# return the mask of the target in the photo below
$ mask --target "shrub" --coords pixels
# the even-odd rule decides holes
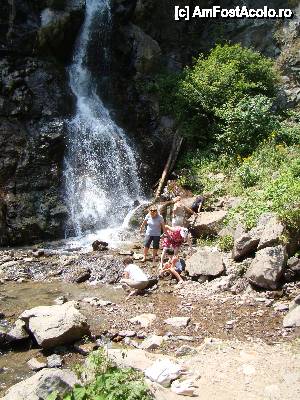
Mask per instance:
[[[225,252],[229,252],[233,249],[234,241],[233,237],[230,235],[226,235],[224,236],[219,238],[218,242],[218,246],[220,250]]]
[[[259,175],[257,171],[249,166],[249,164],[245,163],[236,171],[243,187],[246,188],[254,186],[257,183],[259,179]]]
[[[270,135],[272,131],[278,129],[279,123],[271,111],[272,101],[265,96],[259,95],[258,96],[246,97],[241,100],[235,105],[227,104],[220,109],[217,113],[222,120],[222,124],[220,129],[220,133],[217,133],[215,139],[215,147],[218,152],[226,151],[228,153],[244,155],[251,154],[258,144]]]
[[[72,392],[64,396],[62,400],[151,400],[152,397],[144,381],[143,374],[131,368],[119,368],[112,365],[102,349],[92,353],[89,355],[88,360],[89,370],[91,367],[95,375],[95,380],[84,386],[77,385],[73,388]],[[57,392],[53,392],[46,400],[60,400],[61,398]],[[77,368],[77,371],[84,375],[84,368]]]
[[[274,69],[272,61],[249,49],[244,48],[239,45],[217,45],[206,58],[201,54],[193,66],[185,69],[183,73],[175,77],[174,75],[157,80],[160,94],[161,102],[164,106],[164,111],[172,114],[177,120],[181,133],[194,144],[207,146],[209,144],[216,148],[218,152],[230,151],[239,152],[243,154],[249,153],[258,142],[274,129],[275,120],[271,111],[272,99],[276,92],[277,74]]]

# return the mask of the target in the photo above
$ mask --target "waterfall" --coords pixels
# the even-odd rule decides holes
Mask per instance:
[[[109,44],[111,24],[110,0],[87,0],[85,19],[76,45],[72,63],[68,70],[71,88],[76,98],[76,113],[74,117],[68,124],[67,153],[65,159],[65,172],[66,200],[70,215],[70,231],[77,236],[81,236],[89,232],[109,228],[120,227],[123,220],[136,199],[141,199],[142,193],[138,173],[135,153],[132,145],[124,132],[111,118],[101,99],[96,92],[94,75],[89,67],[89,42],[93,33],[100,33],[101,51],[102,56],[99,60],[99,71],[105,74],[109,69]]]

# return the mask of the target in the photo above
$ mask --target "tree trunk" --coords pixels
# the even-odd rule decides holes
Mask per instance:
[[[158,199],[160,195],[167,178],[171,171],[173,169],[178,156],[183,139],[183,138],[176,133],[175,133],[170,153],[168,159],[166,163],[161,177],[159,183],[155,196],[155,200],[157,200]]]

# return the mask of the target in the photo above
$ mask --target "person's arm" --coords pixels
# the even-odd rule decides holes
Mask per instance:
[[[177,256],[173,256],[171,263],[172,267],[175,269],[176,264],[179,260],[179,259]]]
[[[202,200],[199,205],[198,208],[197,212],[199,213],[201,210],[203,204],[203,200]]]
[[[161,228],[164,234],[165,232],[166,234],[166,226],[163,220],[162,220],[161,224]]]
[[[142,233],[144,228],[147,224],[146,218],[141,225],[140,228],[140,232]]]
[[[175,232],[178,228],[179,227],[173,227],[166,224],[165,225],[166,233],[168,232],[166,231],[171,231]]]

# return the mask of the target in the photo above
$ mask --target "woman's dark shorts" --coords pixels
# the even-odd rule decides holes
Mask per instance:
[[[153,249],[159,249],[160,236],[147,236],[149,235],[145,236],[144,246],[148,248],[150,248],[151,243],[153,242]]]

